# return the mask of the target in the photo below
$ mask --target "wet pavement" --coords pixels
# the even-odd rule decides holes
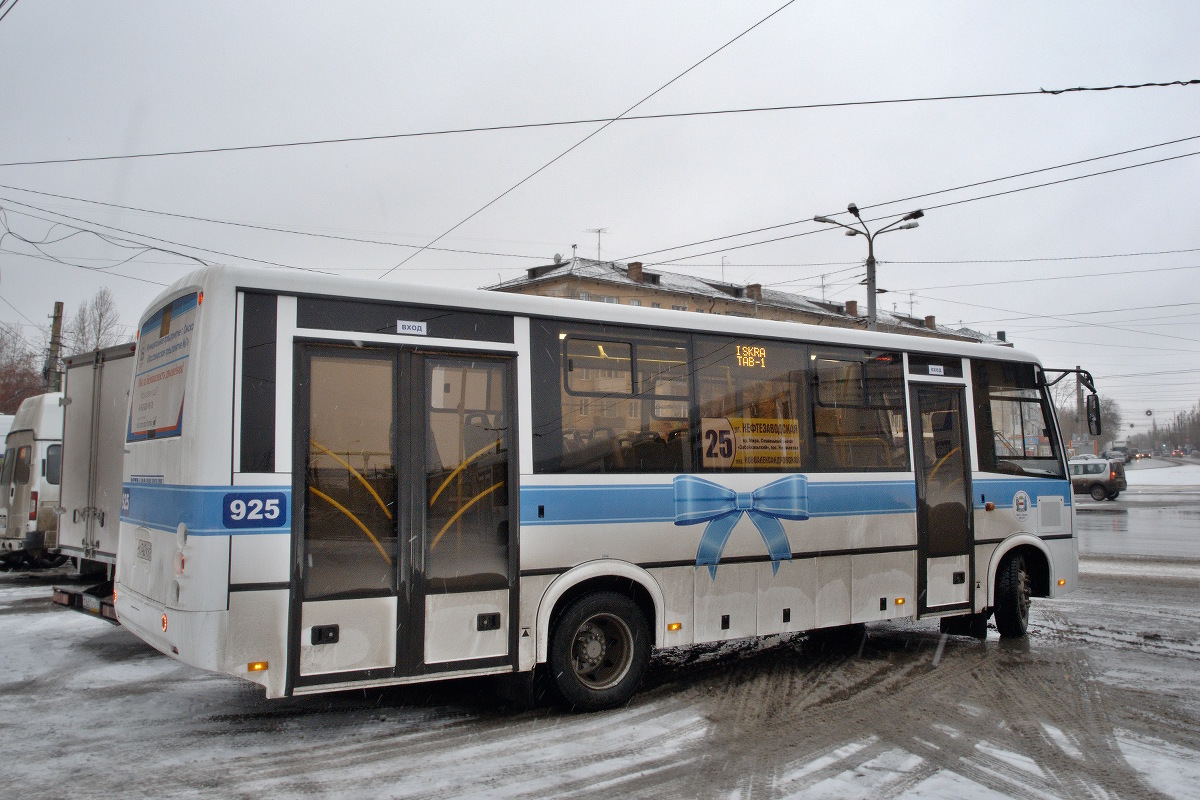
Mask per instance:
[[[1200,560],[1200,485],[1163,485],[1148,482],[1174,475],[1172,461],[1161,460],[1153,466],[1132,465],[1126,472],[1130,486],[1113,501],[1095,501],[1084,495],[1075,495],[1077,533],[1080,538],[1080,556],[1115,556],[1165,559]]]

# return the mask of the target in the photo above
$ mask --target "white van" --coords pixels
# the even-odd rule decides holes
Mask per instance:
[[[49,393],[25,399],[18,410],[6,439],[3,469],[0,475],[0,497],[5,505],[0,511],[0,559],[6,567],[16,566],[26,561],[35,566],[43,566],[53,562],[57,543],[57,517],[54,511],[58,504],[61,475],[62,423],[61,393]]]

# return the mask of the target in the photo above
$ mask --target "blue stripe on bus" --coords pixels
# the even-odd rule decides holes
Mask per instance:
[[[673,484],[618,484],[614,485],[562,485],[525,486],[521,487],[521,524],[526,526],[541,525],[659,522],[673,522],[675,518],[675,490]],[[916,511],[915,486],[912,481],[847,481],[849,482],[807,483],[809,518],[907,513],[912,515]]]
[[[187,486],[128,482],[123,484],[121,522],[174,533],[180,523],[186,523],[189,535],[205,536],[249,534],[291,534],[291,486]],[[229,513],[230,503],[236,499],[246,503],[256,499],[262,502],[275,499],[278,512],[273,520],[266,517],[272,511],[249,506],[234,518]],[[257,513],[262,519],[252,519]]]
[[[973,502],[975,508],[982,509],[985,502],[993,502],[998,507],[1011,506],[1017,491],[1024,491],[1029,495],[1032,505],[1036,507],[1039,497],[1062,497],[1066,507],[1072,504],[1072,493],[1071,484],[1068,480],[1026,477],[1014,477],[1012,478],[977,478],[973,480]]]
[[[187,524],[189,535],[291,534],[291,486],[182,486],[139,482],[123,484],[121,522],[174,533],[181,522]],[[674,522],[675,494],[673,483],[659,484],[571,485],[526,485],[520,489],[522,526]],[[807,483],[809,518],[916,513],[915,482],[909,481],[844,481]],[[1035,507],[1040,496],[1062,496],[1065,506],[1071,506],[1071,485],[1066,479],[1018,478],[976,478],[973,482],[973,506],[981,509],[986,500],[1000,507],[1011,506],[1017,491],[1026,491]],[[273,498],[282,499],[280,519],[255,522],[247,519],[233,520],[228,507],[232,499]]]

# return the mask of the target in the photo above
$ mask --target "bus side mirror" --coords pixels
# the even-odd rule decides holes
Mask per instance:
[[[1101,431],[1100,401],[1098,395],[1094,394],[1089,394],[1086,399],[1086,408],[1088,427],[1089,431],[1092,436],[1099,436]]]

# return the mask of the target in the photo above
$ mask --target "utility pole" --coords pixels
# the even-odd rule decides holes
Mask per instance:
[[[43,371],[44,380],[51,391],[61,391],[61,373],[58,368],[62,347],[62,341],[61,337],[64,305],[60,300],[54,303],[49,355]]]

